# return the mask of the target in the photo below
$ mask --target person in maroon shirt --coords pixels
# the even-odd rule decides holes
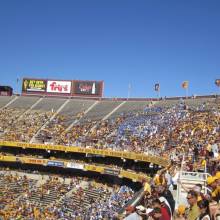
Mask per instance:
[[[161,218],[160,216],[159,220],[171,220],[171,217],[166,207],[164,205],[163,207],[159,199],[154,199],[152,202],[152,206],[155,210],[155,208],[159,208],[161,212]]]

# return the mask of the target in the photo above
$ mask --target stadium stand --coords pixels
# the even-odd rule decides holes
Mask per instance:
[[[119,105],[121,104],[121,101],[100,101],[91,111],[90,110],[86,116],[81,119],[81,123],[82,123],[88,120],[94,121],[96,120],[100,120],[102,119],[111,112]]]
[[[30,180],[26,177],[21,177],[21,185],[26,186],[21,190],[12,181],[18,181],[19,177],[9,174],[12,184],[8,184],[8,175],[0,175],[3,196],[1,202],[3,211],[1,215],[8,219],[18,217],[23,218],[28,217],[38,219],[127,219],[131,216],[141,217],[147,219],[201,219],[206,215],[211,219],[216,218],[220,210],[219,204],[220,200],[220,179],[219,152],[220,140],[219,136],[220,126],[219,100],[213,97],[191,97],[187,99],[179,98],[168,98],[156,101],[130,100],[96,100],[49,98],[12,97],[6,100],[0,98],[0,105],[8,107],[0,109],[2,151],[8,146],[28,148],[28,144],[34,137],[34,150],[38,147],[37,143],[45,144],[45,148],[48,153],[51,163],[60,164],[59,157],[52,158],[50,151],[57,149],[67,154],[73,147],[75,154],[84,153],[86,157],[90,156],[87,149],[96,150],[97,154],[91,152],[94,157],[100,157],[99,161],[104,161],[102,150],[108,150],[113,159],[115,151],[120,155],[136,153],[137,157],[131,159],[121,156],[127,167],[135,168],[138,161],[144,162],[140,156],[149,156],[148,167],[154,166],[153,163],[160,164],[159,160],[160,156],[170,162],[168,166],[160,169],[150,182],[143,183],[143,179],[131,178],[144,184],[144,191],[134,199],[134,192],[124,186],[110,186],[74,177],[76,184],[54,177],[36,182]],[[115,170],[111,170],[114,176],[116,171],[119,179],[122,178],[121,174],[126,174],[126,169],[117,173],[118,166]],[[0,160],[11,158],[11,162],[15,160],[8,156],[0,155]],[[90,168],[94,171],[99,171],[91,163]],[[17,160],[21,160],[22,155],[17,155]],[[71,160],[73,154],[66,160]],[[39,145],[43,151],[43,145]],[[120,213],[121,208],[125,208]]]
[[[29,109],[31,106],[39,100],[39,97],[27,97],[19,96],[15,101],[8,106],[9,108],[13,109],[13,108],[25,110]]]
[[[6,105],[15,98],[13,97],[15,96],[1,96],[0,101],[0,108],[2,108]]]

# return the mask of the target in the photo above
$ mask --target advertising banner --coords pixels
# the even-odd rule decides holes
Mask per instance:
[[[25,149],[25,148],[51,150],[61,151],[70,152],[80,153],[97,154],[103,155],[111,157],[118,157],[123,158],[148,162],[152,163],[157,164],[164,167],[168,166],[170,162],[168,159],[159,157],[160,156],[154,156],[141,154],[128,152],[121,151],[101,150],[85,148],[76,147],[72,146],[70,147],[59,145],[51,145],[37,144],[33,144],[22,142],[2,141],[0,139],[0,146],[15,147],[19,147]]]
[[[92,171],[102,173],[104,172],[104,167],[92,165],[85,165],[84,169],[90,171]]]
[[[46,80],[36,79],[23,79],[22,88],[22,92],[46,92],[46,86],[47,82]]]
[[[64,166],[64,162],[58,161],[48,161],[47,164],[47,166],[52,166],[63,167]]]
[[[52,80],[48,80],[47,83],[47,88],[46,92],[51,93],[68,94],[70,94],[71,93],[72,85],[71,81],[62,81]]]
[[[102,92],[103,82],[95,81],[74,81],[74,89],[73,94],[80,95],[87,95],[98,96],[102,96]]]
[[[26,163],[35,164],[43,165],[45,161],[46,160],[41,159],[27,158],[26,158],[24,162]]]
[[[121,171],[117,169],[105,168],[104,170],[104,174],[113,175],[114,176],[118,176],[120,172]]]
[[[79,169],[83,170],[84,169],[84,165],[82,164],[80,164],[72,162],[68,162],[67,165],[68,168]]]

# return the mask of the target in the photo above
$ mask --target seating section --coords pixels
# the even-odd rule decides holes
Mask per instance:
[[[2,108],[6,105],[12,100],[16,97],[14,96],[1,96],[0,99],[0,108]]]
[[[129,188],[125,186],[119,187],[115,186],[112,188],[108,187],[105,185],[96,183],[95,185],[90,182],[86,188],[79,188],[69,196],[63,198],[60,203],[60,207],[62,210],[64,218],[69,220],[74,219],[78,217],[88,216],[92,219],[98,216],[100,220],[101,219],[111,219],[115,215],[116,215],[120,208],[124,206],[134,195],[134,191]]]
[[[79,114],[84,112],[90,107],[94,104],[95,101],[91,100],[70,100],[68,104],[64,107],[60,113],[61,115],[65,115],[68,119],[67,121],[66,119],[66,123],[68,123],[68,124],[74,121],[79,115]]]
[[[58,110],[66,100],[65,99],[53,98],[44,98],[32,109],[37,110],[50,111],[54,112]]]
[[[7,174],[1,173],[0,176],[0,195],[1,193],[0,200],[0,210],[2,210],[6,208],[9,204],[14,202],[22,193],[24,193],[30,188],[37,183],[35,182],[37,181],[30,179],[29,180],[26,176],[22,177],[17,175]]]
[[[111,118],[118,117],[122,115],[122,114],[125,115],[129,114],[133,112],[143,112],[145,108],[149,106],[150,104],[151,106],[151,102],[147,101],[126,101],[124,105],[123,105],[116,111],[111,115]]]
[[[47,98],[43,98],[31,109],[27,109],[40,99],[36,97],[20,97],[10,105],[15,108],[4,108],[0,109],[0,139],[5,140],[29,142],[35,137],[35,142],[57,144],[72,146],[93,147],[99,149],[108,149],[147,153],[169,157],[176,151],[175,146],[183,146],[187,149],[192,140],[197,141],[201,144],[205,144],[207,140],[214,141],[218,139],[217,134],[219,127],[217,123],[219,119],[219,105],[216,99],[210,98],[179,100],[162,100],[157,102],[133,101],[126,100],[120,107],[122,101],[112,100],[106,100],[98,101],[87,113],[87,110],[96,102],[93,100],[70,100],[64,106],[66,99]],[[56,111],[63,105],[63,107],[61,111],[55,115]],[[116,112],[110,113],[119,106]],[[108,115],[107,120],[102,119]],[[202,132],[204,138],[200,138]],[[187,134],[188,140],[184,140]]]
[[[60,197],[61,197],[68,192],[68,185],[60,182],[59,179],[53,178],[52,178],[45,183],[39,187],[34,191],[32,191],[28,197],[29,201],[32,203],[36,205],[36,207],[42,207],[51,205],[55,201],[60,199]]]
[[[207,171],[211,176],[207,180],[208,186],[214,184],[219,187],[220,170],[219,161],[220,104],[219,99],[209,98],[178,100],[162,100],[157,102],[125,101],[120,107],[121,101],[99,100],[94,107],[87,111],[95,102],[86,100],[69,100],[66,105],[66,99],[45,98],[39,99],[20,97],[5,108],[0,108],[0,140],[7,140],[28,142],[39,133],[36,140],[46,143],[85,147],[89,148],[118,150],[123,151],[154,155],[169,159],[172,163],[169,167],[159,170],[150,184],[146,183],[145,187],[151,195],[145,197],[142,206],[154,208],[153,202],[160,206],[161,202],[154,199],[161,199],[160,195],[168,195],[166,190],[173,182],[172,176],[176,176],[180,169],[193,177],[192,172],[197,172],[199,177],[201,172]],[[59,177],[50,175],[45,179],[33,180],[26,176],[4,172],[4,176],[0,171],[0,215],[5,219],[58,219],[62,220],[79,219],[112,219],[125,204],[133,198],[134,193],[129,187],[112,185],[111,186],[84,178],[74,178],[66,180]],[[212,188],[209,198],[218,202],[219,198],[217,193],[218,188]],[[169,202],[170,207],[174,212],[175,202],[169,194]],[[129,167],[129,161],[122,159]],[[5,99],[1,99],[0,103],[5,103]],[[60,112],[56,111],[63,105]],[[195,186],[191,183],[190,188]],[[150,163],[149,167],[154,166]]]
[[[114,110],[117,106],[121,104],[121,101],[101,101],[90,111],[85,116],[81,121],[82,124],[84,121],[93,120],[91,121],[103,119],[104,117]]]
[[[51,176],[43,175],[47,179],[43,179],[39,174],[38,180],[33,180],[29,176],[17,174],[17,172],[13,172],[13,174],[8,174],[8,171],[4,171],[4,174],[0,173],[0,187],[1,191],[0,204],[0,218],[2,215],[6,219],[20,218],[23,219],[49,219],[58,220],[85,219],[85,217],[91,219],[97,215],[102,219],[109,219],[131,199],[134,195],[134,191],[130,188],[126,186],[122,186],[120,187],[115,185],[111,186],[92,180],[85,178],[75,177],[64,179],[58,176],[49,175]]]
[[[7,107],[14,109],[13,108],[21,109],[26,110],[24,109],[28,109],[35,103],[39,100],[39,97],[29,97],[21,96],[19,97],[12,103]]]
[[[4,131],[4,135],[0,136],[0,139],[11,141],[18,141],[29,142],[31,139],[35,134],[42,126],[44,124],[50,119],[53,114],[52,112],[47,112],[37,111],[35,110],[29,111],[23,114],[22,117],[17,117],[21,114],[17,114],[17,110],[12,110],[13,114],[15,118],[11,119],[10,115],[7,121],[5,117],[6,122],[3,124],[7,124],[6,125],[3,129]]]
[[[16,122],[20,116],[23,112],[23,110],[17,109],[4,108],[0,109],[0,130],[1,134],[5,132],[6,130],[7,129],[13,127],[16,123]]]

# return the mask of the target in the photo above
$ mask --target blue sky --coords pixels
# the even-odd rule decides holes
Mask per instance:
[[[0,0],[0,84],[12,85],[16,89],[16,78],[26,77],[64,79],[104,80],[105,84],[104,96],[109,97],[127,97],[129,83],[131,83],[131,97],[155,97],[154,84],[160,82],[162,96],[183,96],[185,92],[181,87],[181,81],[189,80],[189,94],[210,94],[219,92],[213,81],[220,76],[220,0],[104,0],[6,0]]]

